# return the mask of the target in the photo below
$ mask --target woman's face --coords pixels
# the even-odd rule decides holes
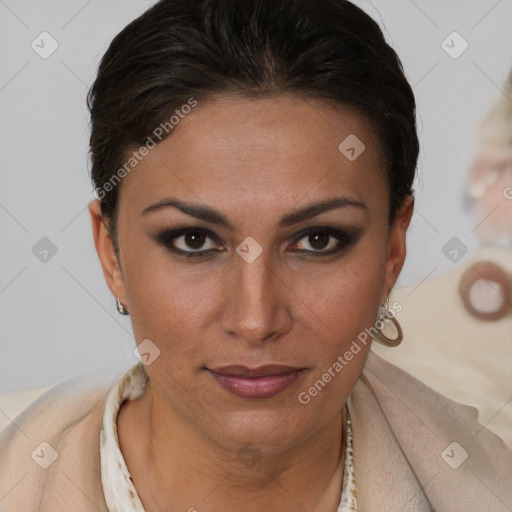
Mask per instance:
[[[388,194],[377,142],[370,123],[350,110],[292,96],[253,100],[222,96],[199,105],[125,177],[120,190],[118,227],[121,273],[107,233],[98,216],[98,200],[90,205],[97,248],[109,287],[129,310],[137,345],[146,340],[147,370],[154,391],[177,416],[216,444],[234,452],[250,441],[263,452],[278,452],[297,445],[336,417],[360,374],[370,347],[357,337],[375,322],[377,311],[394,284],[405,258],[405,233],[413,210],[410,202],[401,211],[396,228],[388,232]],[[304,370],[287,377],[247,381],[236,377],[224,379],[232,383],[231,391],[224,387],[211,371],[230,365],[241,365],[253,369],[274,363]],[[344,356],[356,340],[360,350],[349,359]],[[330,369],[331,380],[320,387],[317,382]],[[280,391],[272,386],[286,381],[292,383]],[[331,201],[334,207],[321,207]],[[342,370],[335,364],[344,361]]]

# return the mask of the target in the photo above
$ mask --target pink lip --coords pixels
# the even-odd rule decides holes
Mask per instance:
[[[238,365],[234,366],[229,366],[208,371],[215,379],[220,386],[235,395],[244,398],[270,398],[283,391],[296,382],[304,369],[287,366],[277,365],[268,365],[253,369]]]

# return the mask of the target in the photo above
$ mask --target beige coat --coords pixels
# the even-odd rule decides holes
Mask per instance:
[[[364,371],[350,395],[349,406],[353,427],[353,436],[359,512],[420,512],[434,510],[438,512],[510,512],[512,508],[512,454],[499,437],[478,423],[476,409],[453,402],[371,352]],[[52,389],[34,403],[5,430],[0,435],[0,512],[95,512],[107,510],[101,487],[99,452],[99,433],[106,396],[115,379],[96,385],[94,390],[84,379],[75,379]],[[47,461],[51,448],[41,442],[46,442],[57,451],[58,457],[46,470],[34,461]]]

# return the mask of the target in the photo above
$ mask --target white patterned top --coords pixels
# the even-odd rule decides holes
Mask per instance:
[[[117,431],[117,418],[121,404],[126,400],[132,400],[137,398],[142,394],[148,378],[143,365],[139,363],[123,374],[110,391],[106,401],[100,436],[101,479],[106,502],[109,512],[145,512],[142,504],[132,481],[120,449]],[[352,512],[357,511],[357,498],[352,440],[352,431],[350,418],[348,415],[347,419],[346,446],[343,483],[341,499],[337,512]]]

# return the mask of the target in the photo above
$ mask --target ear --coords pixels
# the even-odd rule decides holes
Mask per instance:
[[[381,298],[381,305],[385,300],[394,286],[403,267],[406,255],[406,233],[410,223],[414,209],[414,198],[409,194],[405,200],[396,217],[394,223],[389,232],[388,249],[388,253],[386,265],[384,294]]]
[[[127,307],[125,285],[124,280],[111,237],[104,222],[104,218],[101,212],[101,205],[100,200],[96,199],[89,203],[88,207],[91,218],[94,241],[96,249],[103,271],[108,286],[114,296],[120,299],[123,304]]]

